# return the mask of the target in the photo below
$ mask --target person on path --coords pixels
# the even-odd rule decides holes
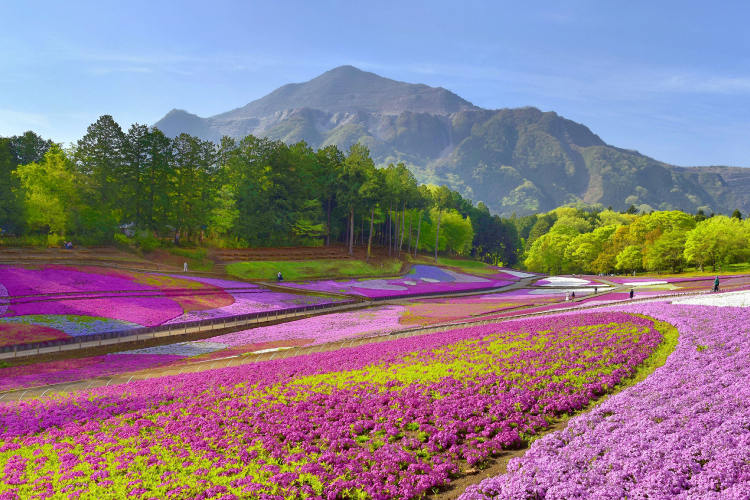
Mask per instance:
[[[718,292],[719,290],[719,276],[716,276],[716,277],[714,281],[714,285],[713,290],[714,292]]]
[[[571,294],[571,300],[573,300],[574,302],[575,298],[575,292],[574,290]]]
[[[634,291],[632,288],[629,293],[630,300],[631,299],[633,299],[634,295]]]
[[[186,272],[188,271],[188,264],[185,262],[183,266],[183,271]]]
[[[281,271],[279,271],[277,275],[277,281],[279,282],[283,281],[283,279]]]
[[[598,292],[598,286],[594,286],[594,294],[597,294]]]
[[[570,301],[570,293],[568,290],[566,293],[566,299],[564,300],[569,301]]]

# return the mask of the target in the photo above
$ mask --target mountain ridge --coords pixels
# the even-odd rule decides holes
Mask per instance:
[[[587,127],[550,111],[545,112],[533,107],[491,110],[481,108],[443,88],[395,81],[349,66],[341,66],[303,83],[288,84],[244,106],[206,118],[175,108],[154,125],[171,138],[183,132],[217,142],[225,135],[239,139],[251,134],[289,143],[304,141],[314,148],[335,144],[344,150],[357,141],[368,145],[377,164],[404,161],[420,181],[448,185],[476,201],[483,201],[493,212],[507,216],[514,212],[520,215],[549,210],[570,202],[598,203],[622,210],[632,204],[642,210],[663,209],[704,210],[708,212],[750,211],[750,169],[726,167],[676,167],[633,151],[609,145]]]

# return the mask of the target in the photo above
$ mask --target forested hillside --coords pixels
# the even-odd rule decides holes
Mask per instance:
[[[224,135],[240,140],[249,134],[293,144],[303,141],[316,150],[333,144],[343,151],[358,142],[368,147],[377,166],[403,162],[420,182],[448,186],[470,199],[483,202],[494,213],[506,216],[545,212],[571,202],[600,203],[622,211],[632,204],[643,211],[670,210],[729,212],[735,208],[750,212],[750,170],[724,167],[683,168],[673,166],[634,152],[609,145],[583,125],[535,108],[484,110],[445,89],[394,81],[350,66],[342,66],[304,83],[286,85],[242,107],[204,119],[182,110],[173,110],[154,125],[171,138],[186,133],[218,143]]]
[[[485,204],[475,204],[446,187],[421,185],[402,163],[377,169],[367,147],[356,143],[343,152],[335,144],[315,150],[303,142],[291,144],[248,136],[239,141],[226,137],[219,144],[182,133],[172,140],[158,129],[136,124],[125,131],[109,116],[101,116],[69,150],[29,132],[22,136],[0,139],[0,224],[4,237],[24,242],[23,237],[41,238],[55,246],[68,239],[85,244],[120,242],[134,243],[143,250],[162,244],[194,245],[198,243],[222,247],[316,245],[339,241],[354,245],[383,245],[396,257],[417,247],[426,252],[442,251],[510,264],[515,262],[518,244],[515,225],[490,213]]]

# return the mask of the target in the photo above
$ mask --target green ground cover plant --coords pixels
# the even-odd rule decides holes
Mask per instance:
[[[391,276],[398,273],[402,264],[398,261],[385,261],[382,268],[378,265],[373,265],[360,261],[310,260],[306,261],[279,261],[245,262],[228,264],[225,271],[230,275],[245,279],[256,279],[275,280],[278,272],[282,272],[284,280],[296,280],[321,277],[381,276]]]

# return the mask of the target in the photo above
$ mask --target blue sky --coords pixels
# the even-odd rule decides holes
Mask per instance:
[[[75,142],[100,114],[111,114],[125,129],[134,122],[152,124],[173,108],[182,108],[205,117],[244,105],[286,83],[306,81],[335,66],[350,64],[397,80],[445,87],[485,109],[533,105],[585,124],[608,143],[678,165],[750,165],[750,30],[746,28],[750,6],[747,2],[642,1],[506,2],[392,2],[388,1],[244,2],[203,1],[55,2],[0,0],[3,20],[0,41],[0,135],[12,135],[31,129],[56,141]]]

